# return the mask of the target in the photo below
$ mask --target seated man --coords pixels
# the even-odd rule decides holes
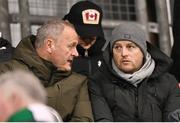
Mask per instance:
[[[79,39],[79,37],[76,32],[73,25],[68,22],[63,21],[59,19],[55,19],[48,22],[41,26],[37,31],[37,36],[29,36],[23,39],[17,46],[14,51],[13,59],[7,62],[0,64],[0,73],[17,69],[22,69],[31,71],[35,76],[39,78],[41,82],[46,88],[48,95],[48,105],[49,105],[56,109],[61,116],[64,121],[93,121],[92,114],[87,85],[87,77],[84,76],[71,71],[71,68],[74,57],[78,57],[78,53],[76,49]]]
[[[62,121],[60,117],[56,111],[50,107],[46,106],[45,104],[47,100],[45,89],[38,79],[32,74],[26,71],[15,71],[11,72],[8,72],[0,76],[0,122],[6,122],[4,121],[11,122],[34,122],[36,121],[41,122],[45,121],[52,122],[58,122]]]
[[[91,95],[92,108],[93,110],[95,121],[122,122],[149,122],[174,121],[177,117],[177,109],[180,109],[180,89],[179,84],[173,75],[171,75],[168,71],[171,65],[172,60],[157,48],[148,43],[146,38],[145,33],[137,23],[132,24],[128,23],[124,23],[119,25],[113,30],[111,39],[108,46],[105,51],[104,58],[104,63],[100,70],[93,75],[90,79],[89,88]]]

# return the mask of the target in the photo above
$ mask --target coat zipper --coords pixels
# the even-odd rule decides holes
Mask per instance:
[[[91,75],[92,69],[90,68],[92,68],[91,64],[91,60],[89,58],[88,60],[89,71],[89,75]]]
[[[135,116],[137,120],[139,116],[138,113],[138,91],[136,87],[135,94]]]

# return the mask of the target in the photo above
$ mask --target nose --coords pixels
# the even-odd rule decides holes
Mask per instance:
[[[128,54],[128,49],[124,47],[121,49],[121,55],[123,56],[127,56]]]
[[[80,55],[79,54],[76,48],[74,48],[72,55],[76,57]]]

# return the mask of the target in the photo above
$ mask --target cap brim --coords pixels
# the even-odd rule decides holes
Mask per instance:
[[[86,25],[73,25],[75,26],[75,30],[76,30],[79,36],[88,37],[95,36],[100,37],[104,37],[104,33],[102,27],[100,26]]]

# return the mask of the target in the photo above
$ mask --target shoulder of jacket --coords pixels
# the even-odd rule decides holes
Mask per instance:
[[[174,75],[170,74],[171,73],[167,73],[163,75],[164,78],[164,82],[166,80],[168,84],[169,82],[169,85],[172,85],[174,82],[174,84],[178,83],[178,82]]]
[[[71,76],[78,79],[86,80],[87,78],[87,76],[74,72],[73,71]]]
[[[26,66],[23,64],[22,64],[16,60],[9,60],[9,61],[1,63],[0,64],[0,70],[1,72],[5,72],[10,70],[21,69],[28,70],[27,66]]]
[[[161,80],[159,81],[163,80],[163,83],[165,81],[169,83],[171,83],[171,81],[175,82],[173,81],[177,82],[176,78],[174,77],[175,76],[167,72],[163,74],[158,76],[157,78]]]
[[[153,82],[155,82],[157,86],[159,86],[160,89],[161,87],[164,92],[162,93],[166,93],[170,91],[168,90],[171,89],[175,87],[178,87],[178,82],[174,76],[172,74],[168,73],[165,73],[157,77],[155,81]]]

